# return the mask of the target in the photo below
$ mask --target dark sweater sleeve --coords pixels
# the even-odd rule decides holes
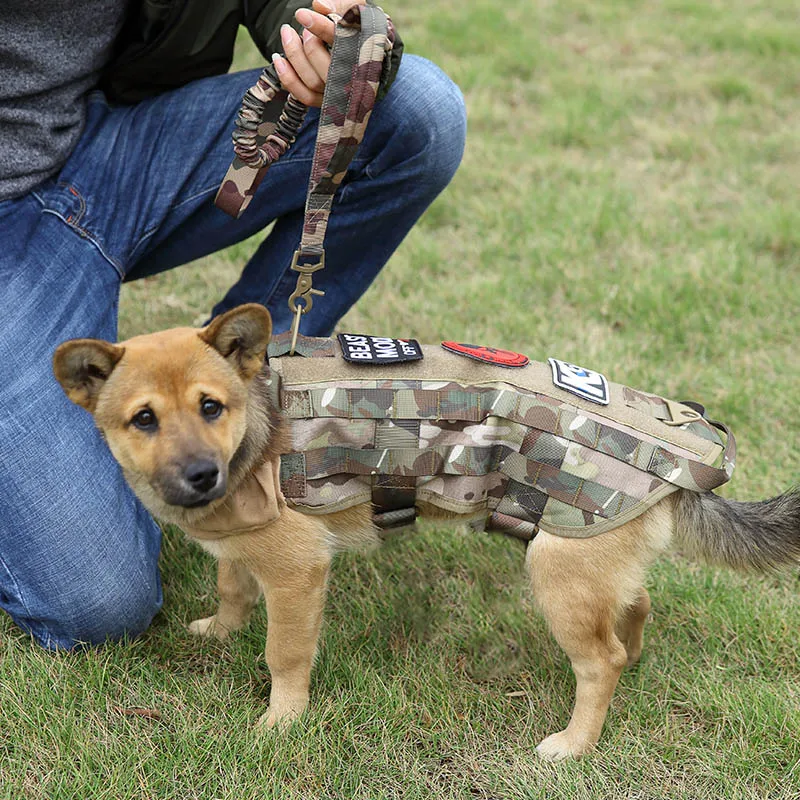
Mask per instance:
[[[312,0],[160,0],[133,0],[125,25],[116,42],[114,55],[102,74],[101,86],[113,103],[133,103],[204,77],[225,73],[230,66],[239,25],[244,24],[264,58],[269,61],[274,52],[281,52],[280,27],[286,22],[299,31],[303,28],[293,17],[298,8],[310,7]],[[400,62],[402,43],[398,38],[381,80],[379,96],[383,96],[393,80]]]
[[[270,60],[273,53],[283,53],[280,35],[280,29],[283,24],[290,24],[298,33],[302,33],[302,27],[296,20],[294,16],[297,10],[311,7],[311,0],[251,0],[247,5],[245,23],[254,42],[266,60]]]

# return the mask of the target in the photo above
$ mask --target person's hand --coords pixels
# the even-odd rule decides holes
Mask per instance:
[[[324,89],[331,60],[328,45],[333,45],[335,24],[326,16],[333,12],[342,15],[359,0],[313,0],[312,9],[300,9],[295,14],[296,19],[304,28],[302,39],[288,24],[281,27],[281,38],[285,57],[273,54],[273,62],[283,87],[301,102],[308,106],[319,107],[322,103]]]

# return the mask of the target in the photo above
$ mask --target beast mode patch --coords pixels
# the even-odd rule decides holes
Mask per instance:
[[[552,369],[553,382],[556,386],[587,400],[600,404],[607,405],[610,397],[608,383],[604,375],[598,372],[591,370],[554,358],[548,359]]]
[[[423,355],[421,347],[418,341],[413,339],[397,339],[356,334],[338,334],[338,339],[344,360],[357,364],[379,364],[400,363],[422,359]]]

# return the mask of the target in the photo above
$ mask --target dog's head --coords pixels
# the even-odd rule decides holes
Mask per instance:
[[[270,314],[260,305],[248,304],[217,317],[204,329],[179,328],[132,338],[118,344],[92,339],[78,339],[65,342],[54,351],[54,374],[70,400],[90,411],[132,488],[154,514],[169,519],[171,510],[200,508],[225,495],[230,464],[247,428],[248,392],[251,381],[262,369],[271,332]]]

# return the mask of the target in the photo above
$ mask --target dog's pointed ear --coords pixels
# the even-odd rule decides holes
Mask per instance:
[[[94,339],[75,339],[63,343],[56,349],[53,359],[53,370],[56,378],[70,400],[91,412],[95,410],[98,396],[104,384],[124,354],[124,348],[102,340]]]
[[[237,307],[215,318],[200,334],[200,338],[214,348],[236,368],[243,380],[248,380],[255,376],[263,367],[271,334],[271,317],[266,308],[258,304],[252,303]]]

